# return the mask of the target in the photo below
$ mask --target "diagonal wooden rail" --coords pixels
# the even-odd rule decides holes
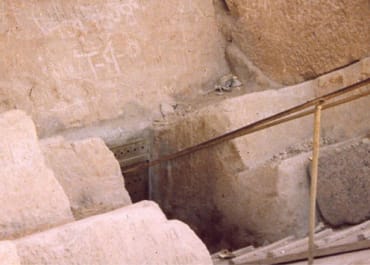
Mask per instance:
[[[319,103],[326,102],[330,100],[350,93],[370,84],[370,77],[354,84],[311,100],[283,111],[250,124],[235,130],[216,137],[206,141],[171,154],[163,156],[155,160],[134,164],[123,169],[123,173],[135,171],[157,165],[163,162],[172,160],[218,144],[264,129],[308,115],[314,113],[314,109],[306,110],[312,108]],[[365,96],[369,95],[370,91],[366,91],[357,95],[352,95],[347,98],[341,99],[331,103],[327,103],[322,105],[323,110],[334,107]]]

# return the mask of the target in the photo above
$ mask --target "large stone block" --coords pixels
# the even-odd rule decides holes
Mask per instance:
[[[67,141],[60,137],[56,138],[46,139],[42,141],[41,147],[45,157],[46,163],[53,171],[55,175],[69,199],[73,213],[76,218],[80,218],[107,211],[127,205],[131,203],[131,199],[124,185],[124,180],[120,170],[119,164],[112,153],[100,138],[93,138],[77,141]]]
[[[360,62],[354,63],[346,67],[330,73],[323,75],[316,79],[315,93],[317,97],[327,94],[351,85],[356,83],[367,78],[370,71],[366,66],[367,62],[370,58],[370,56],[361,60]]]
[[[212,263],[209,253],[205,246],[185,224],[178,221],[168,221],[157,205],[151,202],[144,201],[127,207],[104,214],[95,216],[26,237],[15,241],[22,264],[30,264],[47,265],[52,264],[67,265],[71,264],[82,265],[98,265],[102,264],[113,265],[125,264],[136,265],[146,264],[157,265],[167,264],[176,265],[184,264],[195,265],[211,265]]]
[[[34,125],[32,121],[24,112],[18,111],[10,111],[0,115],[0,199],[1,203],[0,212],[0,239],[13,238],[38,230],[40,230],[71,221],[73,220],[68,199],[53,173],[45,164],[44,158],[40,149]]]
[[[370,13],[368,0],[348,1],[322,0],[313,1],[299,0],[294,1],[276,0],[253,0],[249,1],[237,0],[226,0],[227,5],[234,22],[230,29],[232,42],[239,47],[252,62],[273,80],[285,84],[291,84],[314,78],[320,75],[369,55],[370,49],[369,43],[370,35],[368,20]]]
[[[318,195],[318,205],[324,219],[332,225],[337,226],[347,224],[356,224],[370,218],[370,138],[365,138],[362,140],[356,140],[345,143],[339,144],[325,148],[321,152],[319,162]]]
[[[48,135],[66,128],[84,126],[108,119],[120,118],[127,122],[136,116],[136,122],[159,115],[159,105],[163,99],[177,95],[197,95],[202,86],[211,86],[221,76],[229,71],[224,55],[224,41],[217,27],[212,0],[198,0],[194,1],[172,0],[167,1],[113,0],[102,1],[96,0],[77,2],[73,0],[39,1],[2,0],[0,6],[0,55],[2,59],[0,66],[0,109],[20,108],[32,114],[41,136]]]
[[[221,234],[225,231],[229,231],[229,242],[235,241],[237,248],[254,240],[259,235],[249,236],[253,234],[252,229],[241,232],[241,226],[225,219],[223,216],[233,216],[234,220],[239,220],[242,212],[241,208],[229,206],[245,197],[242,190],[235,191],[233,187],[240,173],[246,171],[245,176],[252,176],[253,172],[262,168],[272,160],[287,158],[309,150],[311,145],[313,132],[313,115],[311,115],[238,138],[219,145],[163,164],[159,167],[152,170],[152,178],[153,195],[163,208],[166,213],[190,224],[208,245],[217,246],[215,250],[225,247]],[[267,90],[224,99],[196,110],[184,116],[169,118],[167,126],[162,124],[156,128],[154,143],[154,157],[174,152],[239,128],[313,99],[318,93],[317,89],[318,79],[276,90]],[[330,144],[366,134],[369,130],[369,97],[323,111],[322,124],[322,144]],[[362,62],[340,70],[337,75],[343,75],[345,81],[353,83],[361,74],[358,70]],[[278,234],[268,230],[268,221],[264,220],[260,225],[249,225],[256,231],[262,231],[267,238],[278,239]],[[295,229],[303,231],[298,224],[294,229],[291,220],[269,217],[276,220],[276,227],[284,223],[292,229],[277,229],[283,236]],[[244,236],[244,244],[236,240],[238,232]],[[240,200],[243,205],[248,205],[250,198]],[[245,182],[247,186],[258,185],[258,180],[254,183]],[[277,198],[271,200],[275,203],[282,194],[278,193]],[[268,175],[273,176],[273,172],[266,169]],[[328,85],[329,92],[336,86]],[[223,203],[223,197],[228,198],[227,203]],[[230,215],[230,208],[236,212]],[[303,220],[302,215],[296,220]],[[212,227],[204,224],[213,223]],[[288,216],[282,210],[282,215]]]
[[[243,225],[238,225],[224,217],[234,203],[239,201],[242,206],[248,201],[240,198],[244,196],[242,191],[234,191],[233,186],[239,173],[249,169],[259,168],[280,153],[298,149],[303,142],[308,142],[312,135],[312,117],[297,120],[239,138],[209,149],[203,150],[185,157],[174,160],[152,170],[152,185],[153,195],[167,214],[188,223],[207,244],[212,251],[228,246],[231,241],[236,248],[254,240],[252,233],[241,232]],[[314,91],[311,81],[299,86],[289,87],[278,90],[267,90],[224,100],[191,113],[180,119],[171,120],[168,126],[160,127],[155,131],[154,150],[154,156],[164,155],[196,144],[226,132],[231,131],[290,107],[294,106],[306,101],[314,95]],[[237,214],[233,214],[234,220],[239,220]],[[236,239],[239,232],[241,236],[242,240]],[[227,198],[228,203],[221,203]],[[206,225],[212,222],[212,226]]]
[[[230,64],[231,69],[241,80],[244,86],[243,86],[248,93],[255,91],[257,91],[274,88],[281,87],[281,85],[269,79],[261,70],[256,67],[238,47],[234,44],[229,44],[226,48],[226,57]]]
[[[247,170],[234,176],[228,176],[229,184],[219,181],[215,187],[214,197],[215,203],[222,213],[222,221],[225,227],[224,239],[228,240],[230,244],[242,246],[248,243],[263,244],[267,242],[273,242],[290,235],[294,235],[298,237],[305,235],[308,229],[309,195],[309,187],[307,171],[307,166],[309,162],[309,155],[305,153],[279,161],[274,161],[251,170]]]
[[[16,247],[14,243],[10,241],[0,241],[0,265],[21,265],[19,257],[17,253]]]
[[[370,97],[367,96],[356,100],[324,111],[322,115],[322,135],[325,137],[330,138],[338,142],[354,137],[364,135],[370,132],[369,124],[370,116]],[[318,97],[338,90],[356,83],[368,77],[370,71],[366,65],[367,65],[370,58],[366,58],[358,62],[339,70],[322,76],[314,80],[315,96]],[[346,94],[345,97],[356,95],[369,91],[370,87],[369,84],[355,91]],[[334,101],[339,100],[336,97]]]

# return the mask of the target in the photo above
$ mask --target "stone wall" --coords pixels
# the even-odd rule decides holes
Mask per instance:
[[[217,28],[211,0],[181,1],[182,0],[156,1],[130,0],[126,1],[111,0],[105,1],[100,0],[78,1],[71,0],[43,1],[3,0],[0,5],[0,111],[16,108],[22,109],[31,114],[41,135],[49,135],[66,128],[83,126],[100,121],[120,117],[125,121],[145,119],[158,115],[160,102],[177,95],[187,96],[196,95],[200,88],[212,84],[219,76],[229,71],[224,57],[224,46],[222,37]]]
[[[311,115],[256,132],[192,154],[164,163],[152,169],[152,177],[153,197],[169,216],[183,220],[191,226],[213,251],[228,247],[236,249],[252,243],[262,244],[266,241],[272,242],[293,234],[300,236],[306,233],[308,228],[307,219],[309,186],[307,170],[310,154],[300,154],[311,151],[313,128],[313,116]],[[242,127],[292,107],[299,105],[322,95],[355,83],[368,77],[370,72],[368,57],[359,62],[347,67],[300,84],[275,90],[268,90],[251,93],[236,97],[229,97],[209,105],[204,106],[189,113],[170,116],[155,128],[154,151],[154,158],[170,154]],[[366,97],[323,111],[321,131],[322,145],[328,145],[369,134],[370,107],[370,97]],[[363,93],[370,90],[368,85],[360,89]]]
[[[41,140],[41,149],[45,158],[46,164],[53,171],[56,178],[64,190],[70,202],[72,212],[75,218],[78,219],[119,208],[131,204],[131,199],[125,187],[124,178],[122,175],[119,164],[112,153],[100,138],[90,138],[78,141],[68,141],[60,137],[53,137]]]
[[[228,40],[239,47],[244,54],[248,58],[270,78],[282,84],[292,84],[301,82],[350,63],[367,56],[370,54],[370,34],[368,21],[370,14],[369,1],[365,0],[350,1],[320,0],[315,1],[299,0],[225,0],[224,10],[220,20]],[[231,65],[240,63],[231,57]]]

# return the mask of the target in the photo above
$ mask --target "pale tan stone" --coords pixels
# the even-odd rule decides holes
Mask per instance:
[[[193,1],[173,0],[165,1],[113,0],[103,1],[99,0],[81,1],[67,0],[43,1],[2,0],[0,7],[0,55],[2,59],[0,66],[0,110],[15,108],[20,108],[32,114],[39,132],[43,136],[72,127],[84,126],[108,119],[120,118],[126,122],[130,122],[133,116],[138,121],[160,116],[159,105],[165,97],[180,95],[196,95],[203,86],[211,87],[218,78],[229,71],[224,55],[224,41],[217,28],[213,7],[212,0],[199,0]]]
[[[327,94],[345,86],[345,82],[343,73],[344,71],[339,70],[329,74],[319,77],[317,81],[318,85],[317,87],[316,94],[319,96]]]
[[[370,57],[368,57],[361,60],[361,73],[363,76],[363,78],[369,78],[370,76]]]
[[[69,199],[73,213],[76,218],[80,218],[107,211],[127,205],[131,203],[131,199],[125,187],[119,164],[112,153],[106,146],[102,140],[98,138],[93,138],[77,141],[68,141],[60,137],[43,140],[41,145],[48,167],[52,169],[55,175]]]
[[[350,141],[323,148],[320,153],[318,174],[319,173],[317,196],[318,205],[322,216],[327,223],[336,227],[348,224],[358,224],[368,219],[370,215],[370,209],[369,205],[370,199],[370,143],[363,142],[362,138]]]
[[[285,85],[297,83],[314,78],[320,75],[353,62],[369,55],[370,49],[369,43],[370,35],[368,19],[370,15],[368,0],[350,1],[321,0],[315,1],[299,0],[295,1],[275,0],[253,0],[249,1],[239,0],[226,0],[232,18],[234,22],[229,29],[233,45],[237,45],[252,62],[268,76],[272,79]]]
[[[307,167],[309,163],[309,154],[305,153],[284,160],[266,164],[254,169],[247,170],[234,176],[228,176],[233,179],[231,185],[217,185],[215,195],[217,207],[222,210],[224,217],[224,223],[231,227],[239,227],[239,231],[246,231],[243,233],[231,230],[233,241],[242,245],[243,241],[245,246],[248,236],[251,244],[252,241],[261,244],[268,242],[273,242],[288,236],[293,235],[300,237],[306,234],[308,229],[309,197],[309,184],[307,172]]]
[[[34,231],[44,229],[73,220],[69,202],[62,188],[54,176],[52,171],[46,167],[44,159],[38,143],[34,125],[32,121],[26,114],[21,111],[16,110],[3,113],[0,117],[0,199],[1,203],[0,212],[0,239],[14,238]]]
[[[16,247],[14,243],[10,241],[0,241],[0,265],[21,265],[19,257],[17,253]]]
[[[220,145],[172,161],[152,170],[154,196],[160,203],[165,212],[190,224],[213,251],[232,246],[241,247],[265,236],[270,240],[276,240],[291,233],[303,233],[305,226],[305,218],[303,214],[306,210],[302,205],[301,199],[307,198],[295,192],[293,187],[288,191],[279,193],[277,188],[270,193],[263,190],[270,180],[274,180],[274,174],[281,174],[275,169],[271,169],[271,160],[286,159],[301,152],[309,151],[313,133],[313,115],[282,124],[238,138]],[[155,132],[154,157],[175,152],[247,125],[279,112],[306,102],[314,98],[317,92],[317,79],[297,85],[286,87],[276,90],[267,90],[226,99],[205,107],[178,119],[170,119],[168,126],[159,126]],[[370,98],[367,97],[323,112],[322,123],[322,143],[328,144],[363,135],[369,132]],[[359,63],[338,71],[338,76],[343,76],[345,82],[351,82],[360,76]],[[255,173],[255,182],[245,182],[244,187],[239,180],[240,172],[252,179]],[[243,187],[253,188],[255,184],[255,194],[262,197],[253,197],[253,208],[247,191]],[[274,228],[269,230],[268,218],[273,219],[272,214],[276,214]],[[284,195],[291,199],[297,206],[285,206]],[[251,210],[247,217],[243,217],[243,207]],[[258,209],[257,205],[261,205],[261,213],[252,214],[254,208]],[[264,214],[269,217],[256,224],[257,220]],[[300,167],[300,176],[306,176],[306,172]],[[265,185],[259,184],[264,175],[265,169]],[[331,86],[327,89],[339,89],[340,87]],[[246,226],[248,220],[256,222]],[[278,211],[280,206],[288,211]],[[242,217],[244,221],[238,222]],[[293,209],[298,211],[293,214]]]
[[[316,79],[317,84],[315,88],[315,93],[317,97],[334,92],[345,87],[352,85],[366,78],[366,62],[368,58],[366,58],[361,61],[339,70],[323,75]]]
[[[26,237],[15,241],[22,264],[33,264],[44,265],[55,264],[98,265],[102,264],[111,265],[127,264],[132,265],[161,265],[165,264],[178,265],[182,264],[205,265],[211,265],[212,263],[210,255],[205,246],[184,223],[177,221],[168,221],[157,205],[151,202],[144,201],[118,210],[85,219]]]
[[[364,135],[369,133],[370,105],[370,97],[366,96],[336,107],[326,110],[322,114],[322,135],[329,137],[337,141],[342,141],[350,138]],[[361,61],[339,70],[325,75],[315,80],[315,96],[317,97],[334,92],[346,86],[349,86],[367,78],[366,76],[367,62],[370,59],[367,57]],[[341,97],[348,97],[361,94],[369,90],[370,86],[368,85]],[[340,100],[337,97],[329,102],[331,102]]]
[[[259,91],[262,90],[276,88],[282,86],[271,80],[247,58],[247,56],[234,44],[229,44],[226,49],[226,56],[230,64],[232,71],[240,77],[243,84],[247,92]]]
[[[309,140],[312,134],[312,118],[308,117],[248,135],[167,163],[163,163],[162,167],[152,169],[152,189],[155,200],[159,202],[165,212],[188,223],[209,247],[212,252],[227,247],[240,247],[253,241],[258,230],[247,230],[242,222],[235,221],[231,223],[230,219],[239,220],[240,216],[236,214],[225,217],[233,208],[240,209],[235,203],[248,207],[248,202],[243,196],[244,191],[235,191],[234,186],[239,173],[247,169],[258,168],[281,152],[286,152],[288,148]],[[174,152],[236,129],[283,110],[307,101],[314,96],[314,89],[312,81],[298,86],[285,88],[278,90],[266,90],[228,99],[203,108],[180,119],[172,122],[165,128],[159,127],[155,135],[154,157]]]

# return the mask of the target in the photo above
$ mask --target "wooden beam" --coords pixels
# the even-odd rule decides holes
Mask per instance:
[[[311,168],[311,176],[310,199],[309,222],[309,229],[308,252],[308,265],[312,265],[314,260],[314,253],[315,249],[314,242],[314,238],[316,222],[316,203],[317,193],[318,171],[319,156],[320,138],[321,121],[321,117],[322,101],[316,105],[315,109],[314,122],[313,148],[313,156]]]
[[[361,250],[370,249],[370,240],[363,240],[365,241],[360,241],[352,243],[346,244],[337,245],[321,248],[315,250],[315,258],[319,258],[324,257],[337,255]],[[268,265],[285,264],[298,261],[307,260],[308,256],[308,251],[303,251],[303,252],[291,254],[283,256],[271,258],[262,259],[258,260],[253,260],[240,264],[243,265]]]

